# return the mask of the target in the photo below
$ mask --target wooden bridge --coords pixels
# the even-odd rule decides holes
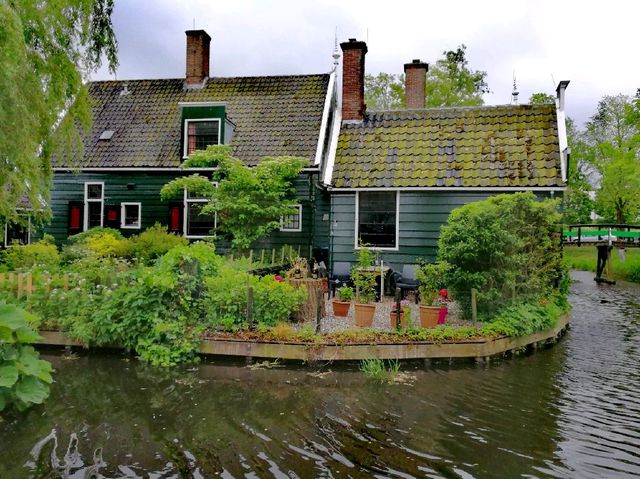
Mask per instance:
[[[640,225],[614,224],[572,224],[567,226],[562,232],[561,240],[563,246],[596,246],[598,252],[596,274],[595,281],[614,284],[609,271],[609,263],[611,252],[614,247],[622,249],[630,247],[640,247]],[[605,270],[607,275],[603,277]]]

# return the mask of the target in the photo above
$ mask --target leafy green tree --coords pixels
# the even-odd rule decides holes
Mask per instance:
[[[594,188],[590,179],[595,173],[591,159],[593,149],[583,140],[583,132],[579,131],[571,118],[566,118],[568,143],[571,153],[568,165],[568,185],[563,197],[563,220],[565,224],[587,223],[591,222],[591,214],[594,209],[594,203],[591,195]]]
[[[466,47],[463,43],[455,50],[443,51],[444,58],[436,60],[435,65],[431,65],[427,74],[426,87],[426,103],[428,107],[449,106],[475,106],[485,104],[482,95],[490,92],[486,79],[487,73],[483,71],[470,69],[466,55]]]
[[[55,152],[65,150],[70,154],[81,155],[81,134],[91,124],[90,104],[85,82],[89,73],[99,67],[105,54],[111,71],[115,71],[117,46],[111,23],[113,0],[65,0],[49,1],[27,0],[1,0],[0,8],[0,106],[0,217],[15,218],[19,202],[27,201],[34,210],[46,210],[51,174],[50,161]]]
[[[365,102],[369,110],[384,110],[399,109],[403,107],[405,99],[404,90],[404,76],[381,72],[375,76],[369,74],[365,75]]]
[[[466,45],[460,45],[457,49],[443,52],[443,58],[437,60],[435,64],[430,66],[427,74],[425,90],[426,96],[426,107],[457,106],[469,106],[482,105],[484,101],[481,95],[490,92],[486,79],[487,73],[483,71],[470,69],[466,55]],[[392,74],[381,72],[377,76],[365,75],[365,101],[369,110],[385,110],[403,108],[405,101],[404,74]]]
[[[538,93],[533,93],[529,99],[530,104],[555,104],[555,96],[545,93],[540,92]]]
[[[230,238],[232,247],[240,250],[249,248],[252,242],[267,235],[280,226],[280,218],[284,215],[295,214],[297,201],[292,197],[295,192],[292,182],[308,162],[304,159],[292,157],[264,158],[256,167],[247,167],[242,161],[232,157],[229,148],[210,146],[206,151],[198,152],[192,163],[198,165],[217,166],[216,178],[219,182],[216,189],[206,177],[195,175],[175,179],[163,186],[160,197],[164,200],[180,196],[185,189],[211,198],[210,203],[202,209],[203,213],[215,212],[217,216],[218,229]]]
[[[640,159],[636,154],[636,149],[630,145],[621,149],[609,143],[601,144],[601,149],[609,159],[601,169],[602,176],[600,186],[597,192],[596,201],[596,211],[607,220],[612,220],[618,223],[634,223],[640,219]]]

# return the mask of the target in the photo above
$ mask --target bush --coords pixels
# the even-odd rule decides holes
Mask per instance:
[[[69,244],[63,247],[62,253],[64,262],[69,263],[89,256],[101,258],[112,257],[129,257],[131,249],[131,243],[117,230],[109,228],[104,228],[96,227],[82,233],[69,237]]]
[[[12,406],[19,410],[23,410],[34,404],[41,404],[49,396],[49,386],[52,381],[51,373],[52,368],[49,362],[39,359],[39,355],[30,344],[38,340],[38,336],[32,329],[30,323],[34,318],[24,311],[12,305],[2,304],[0,308],[0,411]]]
[[[280,322],[289,320],[291,314],[298,310],[308,296],[305,288],[297,289],[287,283],[278,281],[272,276],[259,277],[227,268],[223,268],[218,275],[205,279],[205,307],[207,311],[207,318],[212,326],[228,330],[237,329],[246,326],[247,290],[249,285],[253,287],[254,308],[253,312],[257,325],[272,326]]]
[[[550,200],[538,201],[532,192],[499,195],[480,202],[470,203],[454,210],[441,230],[438,258],[451,264],[451,269],[446,276],[447,284],[460,304],[466,317],[470,316],[470,293],[472,288],[478,289],[478,314],[486,318],[512,303],[514,290],[520,300],[547,295],[556,287],[565,272],[562,265],[560,242],[558,237],[560,216],[557,210],[557,202]]]
[[[2,251],[1,257],[0,261],[5,265],[8,271],[13,271],[30,269],[37,265],[52,270],[56,270],[60,264],[60,256],[51,236],[45,235],[43,239],[37,242],[27,245],[14,245]]]
[[[447,275],[452,267],[446,262],[441,262],[431,263],[421,262],[416,271],[416,277],[419,282],[419,290],[420,298],[423,304],[430,305],[435,300],[437,300],[439,291],[444,288],[447,288]]]
[[[216,254],[214,244],[200,241],[187,245],[180,245],[173,248],[158,260],[157,264],[160,270],[165,272],[182,273],[188,273],[193,275],[206,277],[215,275],[219,269],[222,263],[222,259]]]
[[[130,238],[130,255],[145,263],[148,263],[165,254],[170,250],[178,246],[187,246],[189,243],[186,238],[167,232],[167,228],[156,222],[155,225],[147,229],[143,232]]]

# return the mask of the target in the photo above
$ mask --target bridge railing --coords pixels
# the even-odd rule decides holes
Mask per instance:
[[[565,225],[561,236],[563,245],[573,245],[580,246],[584,244],[595,245],[600,245],[607,244],[613,246],[624,247],[631,246],[640,247],[640,225],[636,225],[609,223],[600,223],[598,224],[573,224]]]

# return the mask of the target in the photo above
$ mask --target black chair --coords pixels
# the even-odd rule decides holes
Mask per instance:
[[[407,265],[403,265],[402,273],[394,272],[395,286],[396,288],[400,288],[401,292],[401,298],[404,299],[408,291],[416,291],[416,303],[418,300],[418,295],[417,293],[419,284],[416,277],[416,273],[417,265],[413,264],[409,264]]]
[[[335,298],[335,290],[345,285],[352,285],[351,276],[351,263],[347,262],[335,262],[332,270],[329,276],[329,282],[331,293]]]

